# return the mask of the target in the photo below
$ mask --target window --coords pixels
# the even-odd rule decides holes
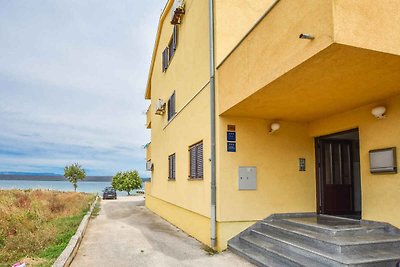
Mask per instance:
[[[175,53],[177,46],[178,30],[177,25],[174,25],[173,34],[170,41],[168,46],[169,50],[169,61],[170,63]]]
[[[162,53],[162,71],[165,72],[170,64],[173,57],[177,48],[178,38],[178,26],[176,25],[174,25],[173,32],[169,43]]]
[[[176,113],[175,108],[175,90],[174,92],[169,99],[168,102],[167,109],[168,107],[168,121],[172,119],[172,118],[175,114]]]
[[[175,168],[176,164],[175,153],[173,154],[168,157],[169,165],[169,170],[168,179],[171,180],[175,180],[176,178],[176,166]]]
[[[167,70],[169,62],[168,61],[169,57],[168,56],[168,46],[167,49],[166,47],[162,53],[162,71],[165,72]]]
[[[202,141],[198,143],[189,147],[190,161],[190,169],[189,178],[196,179],[202,179],[203,177],[203,143]]]

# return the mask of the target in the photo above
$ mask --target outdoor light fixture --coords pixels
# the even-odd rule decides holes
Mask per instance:
[[[269,133],[271,134],[275,132],[280,129],[280,124],[276,122],[274,124],[273,122],[270,126],[270,130]]]
[[[386,107],[384,106],[378,106],[374,108],[371,111],[372,115],[378,119],[382,119],[386,117],[385,113],[386,111]]]
[[[313,35],[309,34],[307,34],[301,33],[299,36],[300,39],[304,39],[313,40],[315,37]]]

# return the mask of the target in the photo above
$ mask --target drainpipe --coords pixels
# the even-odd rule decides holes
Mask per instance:
[[[210,215],[211,235],[211,247],[214,248],[216,247],[216,140],[216,133],[215,129],[216,125],[215,120],[215,70],[214,47],[214,0],[209,0],[209,33],[210,67],[210,111],[211,119],[210,117],[211,129],[211,205],[210,209],[211,213]]]

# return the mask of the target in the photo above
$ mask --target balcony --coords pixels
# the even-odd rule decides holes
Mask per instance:
[[[400,7],[400,1],[385,1],[378,5],[371,1],[355,1],[337,0],[333,1],[305,0],[294,1],[288,0],[281,0],[242,41],[229,56],[218,66],[219,82],[219,115],[252,117],[293,121],[311,121],[329,115],[348,110],[392,96],[400,93],[400,46],[396,45],[400,43],[400,17],[396,14]],[[301,33],[313,35],[313,40],[298,38]]]
[[[150,104],[146,112],[146,128],[149,129],[151,128],[151,114],[152,116],[151,111],[152,107]]]

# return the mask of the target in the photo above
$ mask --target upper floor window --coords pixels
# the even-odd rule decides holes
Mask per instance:
[[[169,171],[168,178],[170,180],[175,180],[176,178],[176,166],[175,153],[173,154],[168,156],[169,168],[168,167]]]
[[[175,91],[174,91],[170,98],[169,98],[167,106],[168,117],[168,121],[171,120],[174,115],[175,115],[176,111],[175,106],[176,106],[175,101]]]
[[[203,177],[203,143],[202,141],[189,147],[190,161],[190,169],[189,178],[196,179],[202,179]]]
[[[162,55],[162,70],[164,73],[167,69],[174,55],[177,48],[178,38],[178,26],[176,25],[174,25],[173,29],[173,33],[167,47],[163,50]]]

